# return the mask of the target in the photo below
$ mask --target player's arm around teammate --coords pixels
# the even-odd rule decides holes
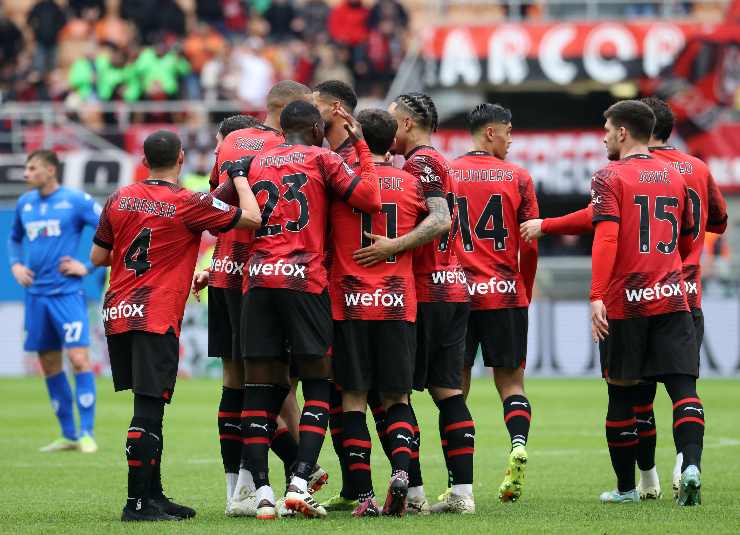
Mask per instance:
[[[82,231],[85,226],[96,226],[101,208],[89,195],[60,186],[59,179],[60,163],[55,153],[46,149],[32,152],[27,159],[24,176],[32,190],[19,199],[8,244],[11,268],[16,281],[26,289],[25,350],[37,352],[48,390],[63,436],[42,449],[47,452],[78,448],[84,452],[96,452],[97,448],[93,435],[96,393],[94,375],[91,370],[88,353],[89,333],[87,310],[81,286],[82,279],[93,267],[74,258]],[[74,398],[63,369],[62,350],[66,351],[75,376],[76,390]],[[73,404],[75,397],[80,417],[80,432],[75,427]]]

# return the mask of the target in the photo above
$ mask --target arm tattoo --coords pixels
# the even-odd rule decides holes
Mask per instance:
[[[425,244],[448,231],[451,225],[451,220],[448,203],[444,197],[431,197],[427,199],[427,205],[429,209],[429,214],[410,232],[400,237],[396,238],[399,248],[399,252],[409,250]]]

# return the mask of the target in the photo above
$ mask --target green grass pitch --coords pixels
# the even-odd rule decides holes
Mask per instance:
[[[347,513],[333,513],[325,521],[292,519],[271,522],[224,518],[224,482],[215,423],[220,384],[211,380],[180,380],[173,404],[166,410],[164,477],[166,493],[199,511],[194,521],[162,525],[125,525],[118,521],[126,493],[126,468],[122,447],[132,408],[130,393],[114,394],[109,380],[99,380],[97,435],[101,450],[92,456],[73,452],[38,454],[38,448],[55,437],[57,430],[41,378],[0,379],[0,533],[167,533],[304,533],[315,529],[319,533],[449,533],[457,535],[491,533],[587,533],[592,534],[641,533],[740,533],[740,381],[704,379],[699,387],[707,412],[703,473],[703,506],[681,509],[672,502],[670,483],[674,452],[670,429],[671,411],[667,396],[661,387],[655,404],[658,427],[657,463],[665,496],[661,501],[628,506],[601,506],[598,494],[615,486],[603,435],[606,395],[604,384],[598,379],[533,379],[526,383],[534,411],[528,451],[530,458],[524,496],[517,504],[500,504],[496,499],[509,448],[500,402],[489,379],[474,381],[470,406],[476,421],[475,492],[477,515],[468,517],[440,516],[356,520]],[[433,405],[426,394],[414,397],[422,431],[422,462],[426,493],[431,502],[443,489],[445,478]],[[339,483],[338,466],[328,439],[319,462],[330,471],[331,480],[318,497],[323,499],[336,491]],[[383,499],[389,469],[377,441],[372,451],[376,491]],[[271,462],[274,487],[281,488],[282,470],[278,462]]]

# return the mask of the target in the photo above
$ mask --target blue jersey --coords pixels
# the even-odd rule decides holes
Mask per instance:
[[[27,289],[31,294],[46,295],[67,294],[81,291],[82,287],[81,278],[65,276],[59,271],[60,259],[65,256],[74,257],[77,251],[81,234],[85,225],[97,228],[101,207],[89,194],[61,186],[49,196],[44,197],[35,189],[24,194],[18,200],[13,224],[8,243],[10,265],[20,262],[34,272],[34,283]],[[89,272],[92,268],[91,262],[84,260]]]

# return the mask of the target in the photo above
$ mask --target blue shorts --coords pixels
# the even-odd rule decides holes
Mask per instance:
[[[89,326],[87,309],[83,292],[51,296],[35,295],[27,292],[25,300],[25,325],[26,337],[23,349],[28,352],[55,351],[64,348],[85,347],[89,346]]]

